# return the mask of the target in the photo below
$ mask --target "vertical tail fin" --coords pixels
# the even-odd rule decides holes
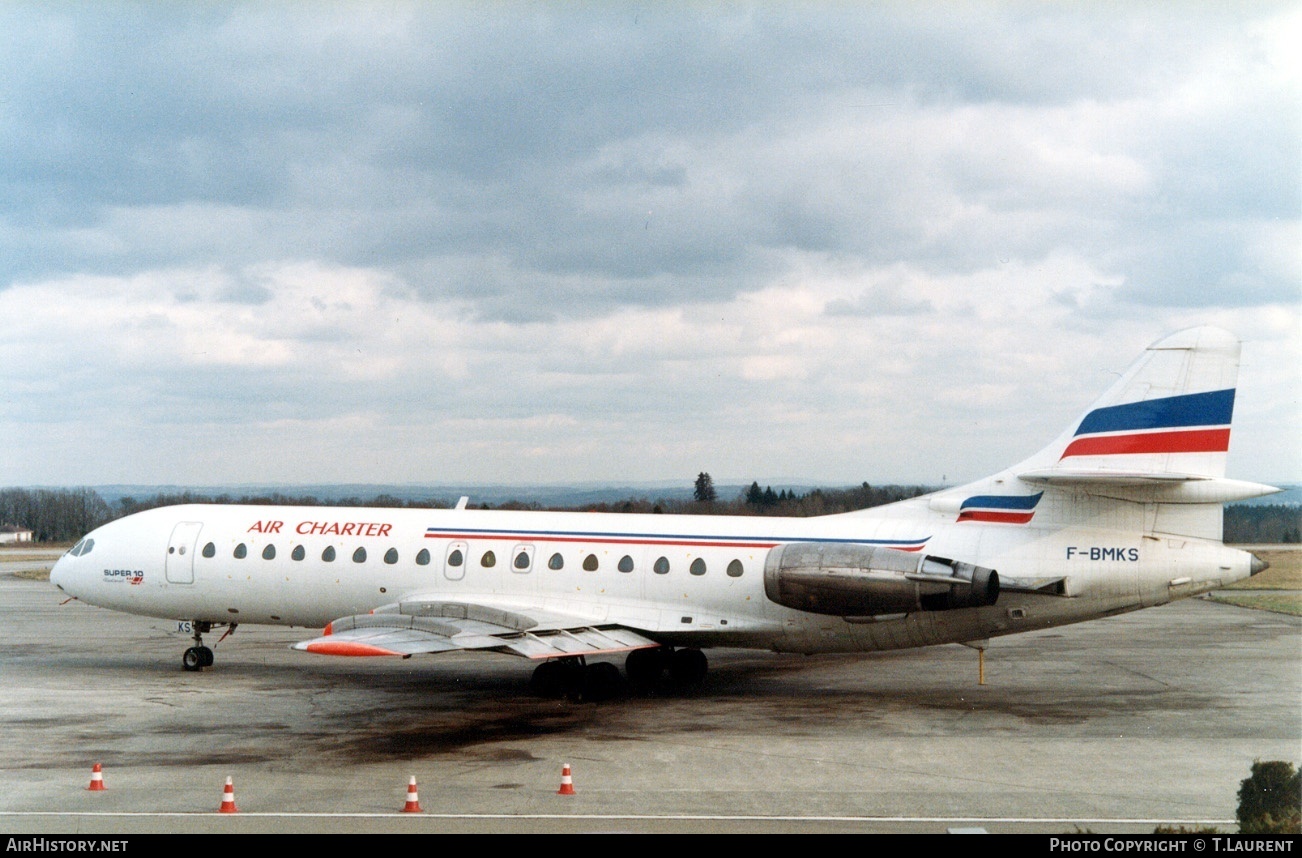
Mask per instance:
[[[1046,472],[1044,476],[1073,474],[1078,476],[1172,478],[1219,478],[1225,475],[1241,343],[1229,332],[1213,327],[1198,327],[1172,334],[1151,345],[1066,433],[1018,467],[1019,472]]]
[[[1058,438],[1022,463],[987,479],[944,493],[932,502],[932,508],[944,512],[957,501],[958,521],[981,521],[1012,524],[1068,524],[1104,514],[1103,503],[1119,516],[1142,518],[1145,532],[1161,531],[1216,540],[1221,538],[1221,503],[1277,492],[1274,487],[1225,478],[1241,342],[1231,333],[1215,327],[1197,327],[1174,333],[1149,346],[1127,371]],[[1117,501],[1149,505],[1145,514],[1135,507],[1123,515]]]

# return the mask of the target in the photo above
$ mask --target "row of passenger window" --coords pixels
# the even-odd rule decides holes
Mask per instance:
[[[531,553],[521,550],[514,559],[512,564],[516,570],[528,571],[533,563]],[[460,568],[467,562],[463,551],[458,547],[447,554],[446,563],[447,567]],[[704,558],[696,557],[689,566],[690,575],[704,576],[708,570]],[[621,573],[632,573],[636,567],[631,555],[623,555],[615,566]],[[661,555],[652,566],[654,573],[662,575],[670,573],[671,564],[667,557]],[[736,578],[744,575],[744,567],[739,559],[732,559],[726,569],[727,576]],[[600,564],[596,554],[588,553],[580,564],[585,571],[597,571]],[[495,552],[487,549],[480,557],[480,566],[491,569],[497,562]],[[550,556],[547,564],[549,569],[562,570],[565,564],[564,557],[558,552]],[[431,562],[430,550],[422,548],[415,556],[415,564],[424,566]],[[383,556],[384,563],[391,565],[398,564],[399,554],[396,548],[390,547]],[[365,547],[357,547],[351,556],[354,563],[364,563],[368,559]],[[300,544],[293,547],[290,556],[294,561],[303,561],[306,556],[305,547]],[[327,545],[320,558],[326,562],[333,562],[337,557],[335,546]],[[276,557],[275,544],[266,544],[261,553],[262,559],[271,560]],[[248,547],[242,542],[234,547],[233,557],[243,559],[248,556]],[[209,541],[202,550],[202,557],[211,558],[216,555],[216,545]]]

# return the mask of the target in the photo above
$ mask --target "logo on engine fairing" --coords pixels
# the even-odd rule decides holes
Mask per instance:
[[[107,569],[103,569],[103,577],[106,582],[115,582],[126,581],[132,585],[138,585],[143,582],[144,574],[143,570]]]
[[[957,522],[990,522],[1012,524],[1027,524],[1032,520],[1043,491],[1032,495],[1019,496],[987,495],[971,496],[961,503]]]

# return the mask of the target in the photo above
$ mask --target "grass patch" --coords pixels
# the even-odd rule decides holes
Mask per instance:
[[[1236,592],[1222,591],[1208,596],[1209,600],[1243,607],[1302,617],[1302,591],[1275,592],[1254,592],[1241,590]]]
[[[1266,546],[1235,546],[1249,551],[1270,564],[1270,568],[1252,577],[1228,586],[1232,590],[1279,589],[1302,590],[1302,547],[1293,548]]]

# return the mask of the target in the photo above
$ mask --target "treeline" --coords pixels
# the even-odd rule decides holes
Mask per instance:
[[[96,492],[90,489],[55,490],[45,489],[33,490],[12,488],[0,490],[0,525],[7,524],[28,528],[33,532],[33,540],[39,542],[57,542],[75,539],[117,516],[112,507]]]
[[[205,495],[188,491],[176,493],[161,493],[138,499],[131,496],[124,496],[117,500],[115,517],[123,516],[162,506],[186,504],[202,504],[302,506],[367,507],[400,508],[432,508],[447,507],[446,503],[432,499],[423,501],[406,500],[387,494],[382,494],[367,498],[356,496],[322,500],[310,495],[293,496],[278,493],[235,496],[225,493],[214,495]]]
[[[0,523],[30,528],[36,542],[69,542],[113,519],[156,507],[192,503],[407,508],[446,508],[450,504],[443,499],[409,500],[385,494],[367,498],[355,497],[322,500],[310,495],[296,496],[275,493],[255,496],[207,495],[191,492],[163,493],[141,498],[125,496],[110,505],[93,489],[9,489],[0,489]],[[866,483],[846,489],[818,488],[805,491],[761,489],[756,482],[732,500],[696,500],[632,498],[623,501],[585,504],[577,507],[551,506],[522,502],[500,503],[491,508],[636,513],[785,516],[806,517],[847,512],[886,504],[927,493],[936,487],[887,485],[878,487]],[[1302,505],[1236,504],[1224,508],[1224,541],[1228,543],[1302,543]],[[490,504],[478,504],[476,508],[489,509]]]
[[[26,489],[13,488],[0,490],[0,523],[32,529],[35,542],[72,542],[105,523],[124,516],[156,507],[180,504],[218,504],[348,506],[435,508],[448,505],[432,500],[427,502],[409,501],[383,494],[370,498],[350,497],[322,501],[312,496],[292,496],[275,493],[269,495],[235,496],[229,494],[207,495],[192,492],[162,493],[143,498],[124,496],[111,505],[92,489]]]
[[[1242,544],[1302,543],[1302,506],[1279,504],[1238,504],[1226,506],[1224,510],[1224,542]]]
[[[698,491],[693,500],[632,499],[619,502],[587,504],[577,509],[598,512],[783,516],[808,517],[852,511],[894,502],[934,491],[936,487],[916,486],[872,486],[864,481],[860,486],[842,489],[828,488],[815,488],[803,493],[785,489],[775,493],[771,487],[761,490],[757,482],[732,500],[719,500],[712,488],[708,491]]]

